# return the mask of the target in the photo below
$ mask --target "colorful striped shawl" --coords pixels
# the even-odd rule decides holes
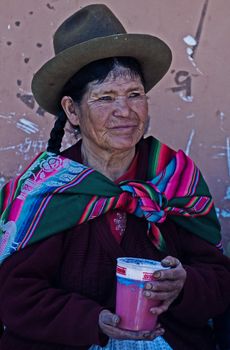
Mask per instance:
[[[13,253],[28,245],[68,229],[74,226],[95,218],[111,210],[118,208],[146,219],[148,223],[148,233],[151,240],[158,249],[164,249],[164,241],[159,229],[160,225],[154,225],[162,223],[169,214],[171,219],[187,230],[216,245],[220,243],[220,229],[212,199],[207,186],[200,172],[191,159],[180,150],[176,152],[152,137],[149,157],[148,176],[148,181],[138,181],[134,180],[124,181],[117,185],[100,173],[77,162],[59,155],[45,152],[39,155],[25,171],[22,175],[11,181],[4,186],[0,194],[0,262]]]

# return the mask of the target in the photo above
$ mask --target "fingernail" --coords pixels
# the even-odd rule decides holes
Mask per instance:
[[[171,261],[169,260],[163,260],[162,262],[165,264],[170,265],[171,263]]]
[[[159,271],[157,271],[153,273],[153,276],[158,279],[161,277],[161,272]]]
[[[113,316],[113,321],[116,325],[119,321],[119,320],[118,316],[114,315],[116,316]]]
[[[148,297],[152,294],[148,291],[145,291],[144,294],[144,295]]]

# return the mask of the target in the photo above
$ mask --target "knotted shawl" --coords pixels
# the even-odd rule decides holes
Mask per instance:
[[[40,154],[22,174],[5,185],[0,194],[0,262],[13,253],[29,245],[97,217],[113,209],[120,209],[132,214],[146,219],[148,223],[148,234],[153,244],[160,250],[164,249],[165,243],[160,231],[160,225],[168,216],[179,225],[187,230],[216,245],[220,243],[220,228],[211,195],[201,173],[192,160],[181,150],[176,152],[152,137],[149,156],[147,181],[128,180],[117,184],[93,169],[63,156],[47,152]]]

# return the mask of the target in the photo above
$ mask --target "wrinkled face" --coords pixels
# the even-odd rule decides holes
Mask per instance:
[[[86,142],[100,152],[101,149],[113,152],[119,150],[128,150],[134,147],[143,135],[146,130],[148,123],[148,109],[147,98],[140,77],[131,73],[129,69],[121,67],[115,67],[102,83],[92,82],[88,84],[88,88],[82,99],[81,103],[78,107],[79,112],[78,121],[81,131],[83,142]]]

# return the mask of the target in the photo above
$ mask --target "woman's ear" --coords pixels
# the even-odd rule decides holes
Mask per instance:
[[[76,103],[75,104],[71,97],[67,96],[63,96],[65,97],[62,97],[61,102],[62,107],[65,112],[66,115],[69,122],[73,127],[77,127],[79,124],[79,117],[80,111]]]

